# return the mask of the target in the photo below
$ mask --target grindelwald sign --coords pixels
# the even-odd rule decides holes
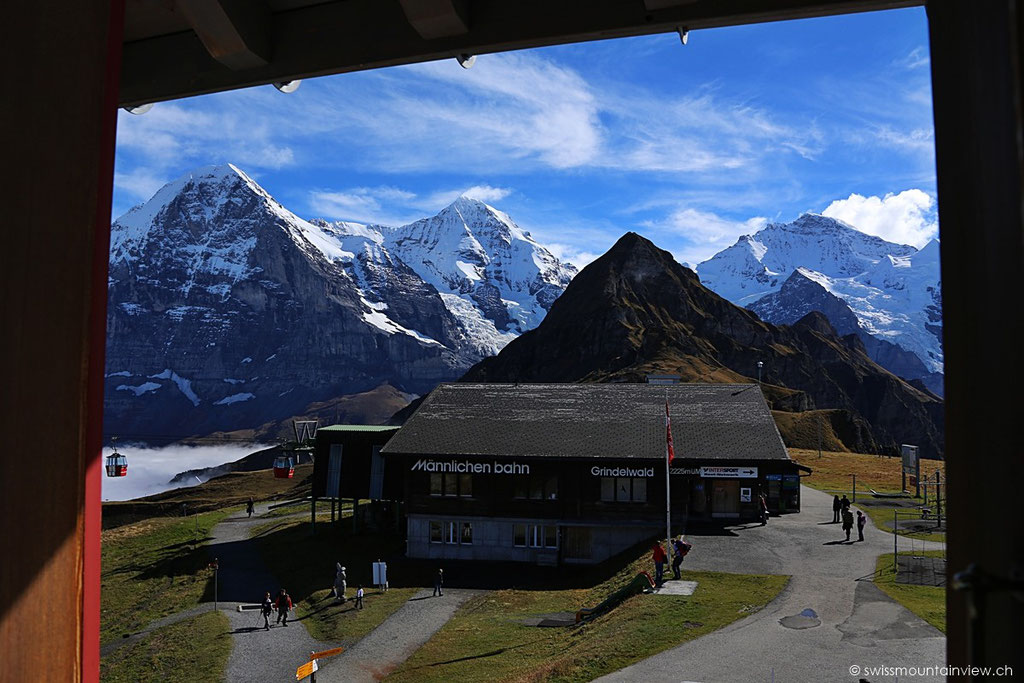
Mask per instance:
[[[421,459],[411,466],[411,471],[420,471],[436,473],[499,474],[530,474],[530,468],[528,464],[518,463],[502,463],[498,462],[486,463],[453,460],[445,461]]]

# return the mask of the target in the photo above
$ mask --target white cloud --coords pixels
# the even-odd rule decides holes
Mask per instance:
[[[934,136],[932,129],[917,128],[907,131],[899,131],[887,126],[883,126],[874,131],[875,138],[889,146],[927,155],[934,154]]]
[[[418,204],[426,210],[436,211],[454,202],[458,197],[463,196],[492,204],[500,201],[510,195],[514,191],[510,188],[495,187],[488,185],[475,185],[462,190],[446,190],[434,192]]]
[[[560,261],[569,263],[573,265],[580,271],[587,265],[600,257],[603,253],[598,253],[567,244],[546,242],[542,244],[549,251]]]
[[[729,245],[733,244],[740,235],[751,234],[765,226],[767,219],[760,216],[752,217],[745,220],[734,220],[722,217],[712,212],[700,210],[692,207],[679,207],[662,220],[645,222],[645,226],[661,233],[667,233],[671,242],[677,242],[678,238],[682,238],[684,245],[673,249],[674,254],[679,262],[699,263],[706,260]]]
[[[894,65],[910,70],[925,67],[930,65],[930,56],[927,48],[923,46],[919,46],[903,57],[894,61]]]
[[[938,226],[933,208],[934,200],[929,194],[919,189],[908,189],[897,194],[889,193],[883,197],[852,194],[846,199],[833,201],[822,213],[827,216],[843,220],[863,232],[880,237],[888,241],[921,247],[937,234]]]
[[[338,191],[322,190],[313,190],[309,196],[309,208],[318,217],[379,224],[399,224],[406,221],[407,216],[401,212],[416,198],[416,194],[399,188],[389,186],[361,187]]]
[[[140,167],[126,173],[115,172],[114,183],[118,188],[139,201],[145,201],[152,197],[168,180],[165,176],[152,173],[148,168]]]

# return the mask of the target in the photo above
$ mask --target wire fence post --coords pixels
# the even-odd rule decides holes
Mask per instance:
[[[898,513],[894,508],[893,513],[894,517],[893,526],[894,548],[894,553],[893,560],[894,564],[893,569],[894,573],[898,573],[898,535],[897,530],[898,526]]]

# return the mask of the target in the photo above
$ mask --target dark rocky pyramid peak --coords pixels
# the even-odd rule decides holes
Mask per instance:
[[[837,337],[839,336],[826,315],[815,310],[808,313],[794,324],[794,328],[800,328],[812,330],[828,336]]]

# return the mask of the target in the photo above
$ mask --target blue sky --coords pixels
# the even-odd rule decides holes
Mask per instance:
[[[149,198],[161,185],[200,165],[231,162],[245,171],[298,215],[397,225],[433,214],[465,191],[505,211],[540,242],[582,267],[629,230],[640,232],[684,261],[698,263],[769,221],[790,221],[804,211],[825,212],[893,241],[921,246],[937,233],[932,113],[925,10],[912,9],[690,32],[687,46],[671,34],[480,56],[471,70],[451,60],[307,80],[289,96],[268,86],[158,104],[146,115],[119,114],[114,216]]]

